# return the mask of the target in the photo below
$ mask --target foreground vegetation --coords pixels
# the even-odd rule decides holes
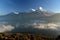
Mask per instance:
[[[0,34],[0,40],[58,40],[60,38],[51,37],[40,35],[30,34],[28,34],[24,33],[26,34],[22,33],[12,33],[14,34],[10,33],[3,33],[5,34],[1,33]]]

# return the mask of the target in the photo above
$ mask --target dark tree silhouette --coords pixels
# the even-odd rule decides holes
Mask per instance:
[[[56,39],[56,40],[60,40],[60,35],[58,35]]]

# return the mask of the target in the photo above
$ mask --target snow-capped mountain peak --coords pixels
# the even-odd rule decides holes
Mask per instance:
[[[38,8],[41,10],[43,10],[43,8],[41,7]]]
[[[19,14],[19,12],[14,11],[14,14]]]
[[[43,7],[39,7],[38,11],[39,10],[42,11],[46,11]]]
[[[37,11],[35,9],[31,9],[33,11]]]

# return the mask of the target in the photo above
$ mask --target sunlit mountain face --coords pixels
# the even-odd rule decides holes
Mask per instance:
[[[3,33],[7,32],[12,33],[20,32],[27,33],[37,34],[50,35],[51,37],[51,35],[55,35],[56,36],[60,34],[60,17],[59,19],[60,15],[59,13],[50,12],[46,10],[41,7],[40,6],[37,10],[33,9],[32,9],[27,12],[28,11],[24,12],[12,12],[6,15],[0,16],[0,32]],[[51,33],[52,33],[53,34],[51,34]]]

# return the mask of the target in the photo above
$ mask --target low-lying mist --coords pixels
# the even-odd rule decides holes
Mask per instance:
[[[55,36],[55,34],[58,35],[60,34],[60,23],[35,23],[37,22],[32,23],[28,23],[20,24],[22,23],[17,23],[13,25],[9,24],[7,24],[3,22],[4,23],[0,23],[0,31],[1,33],[8,32],[12,32],[10,33],[15,32],[26,32],[39,34],[41,33],[44,34],[53,35],[54,34]],[[51,33],[52,33],[52,34],[51,34]]]
[[[15,28],[11,25],[6,25],[2,23],[0,23],[0,33],[2,33],[7,31],[11,31]]]

